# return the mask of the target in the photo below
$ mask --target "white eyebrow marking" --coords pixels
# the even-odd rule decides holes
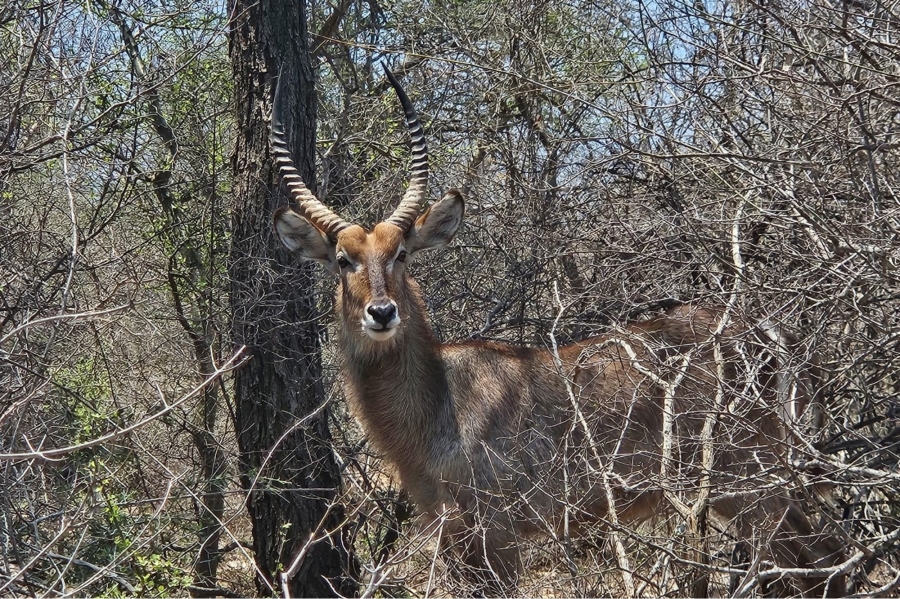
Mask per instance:
[[[406,251],[404,246],[400,245],[397,251],[392,259],[387,262],[385,270],[388,274],[392,274],[394,265],[399,254]]]

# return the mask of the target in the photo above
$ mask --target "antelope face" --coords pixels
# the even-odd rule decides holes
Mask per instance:
[[[362,333],[372,340],[385,341],[392,338],[398,331],[409,305],[407,266],[416,253],[424,249],[445,246],[456,233],[464,212],[464,202],[459,192],[452,190],[416,220],[408,233],[404,234],[401,228],[389,222],[379,223],[369,232],[357,225],[348,226],[339,231],[333,241],[308,219],[285,207],[277,211],[274,218],[274,230],[284,245],[304,259],[318,261],[340,276],[341,284],[339,294],[342,320],[346,327],[354,327],[357,322]]]
[[[386,340],[394,336],[401,322],[400,312],[395,298],[398,284],[403,282],[404,268],[408,255],[399,228],[381,222],[368,234],[360,227],[350,227],[339,234],[335,250],[335,265],[341,277],[341,308],[345,322],[359,322],[363,332],[376,341]]]

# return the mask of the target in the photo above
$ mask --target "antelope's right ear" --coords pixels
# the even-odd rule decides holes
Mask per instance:
[[[409,252],[413,253],[423,249],[446,246],[455,236],[464,215],[464,201],[461,193],[454,189],[446,191],[443,197],[424,212],[415,222],[406,239],[406,246]]]
[[[324,233],[317,228],[308,220],[287,207],[281,207],[275,213],[273,219],[273,226],[276,234],[283,244],[293,252],[297,252],[302,259],[320,262],[330,268],[334,265],[335,253],[335,247]]]

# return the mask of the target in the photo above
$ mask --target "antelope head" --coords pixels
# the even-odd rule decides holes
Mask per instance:
[[[410,134],[412,155],[410,184],[400,203],[391,216],[368,231],[360,226],[346,222],[316,198],[304,183],[290,156],[280,101],[280,80],[276,90],[273,107],[271,141],[276,162],[294,205],[280,208],[273,216],[274,230],[283,244],[301,258],[319,262],[340,276],[337,311],[344,328],[354,330],[365,339],[387,341],[398,333],[404,320],[415,309],[419,291],[406,270],[409,261],[419,250],[447,245],[456,233],[464,212],[464,204],[461,194],[455,190],[448,191],[440,201],[424,211],[429,171],[425,137],[418,115],[404,91],[391,72],[385,66],[385,71],[401,102]]]

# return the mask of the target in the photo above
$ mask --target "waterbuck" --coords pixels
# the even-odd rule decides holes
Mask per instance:
[[[393,214],[370,230],[345,221],[313,196],[292,162],[277,89],[270,133],[274,156],[293,204],[274,213],[274,229],[280,241],[302,259],[317,261],[339,276],[335,310],[345,393],[373,445],[393,465],[409,495],[424,514],[449,516],[450,541],[485,592],[512,593],[521,571],[520,540],[532,534],[574,534],[586,528],[621,531],[621,525],[678,510],[687,520],[710,510],[739,537],[764,539],[762,562],[790,568],[820,568],[814,576],[798,577],[800,590],[843,594],[844,578],[835,573],[843,557],[841,538],[812,523],[785,488],[790,477],[786,461],[797,438],[797,419],[811,402],[811,379],[802,372],[786,373],[781,358],[797,344],[773,327],[749,325],[733,306],[713,307],[685,304],[643,321],[614,328],[608,334],[558,348],[525,347],[493,342],[441,343],[432,329],[420,289],[407,268],[419,251],[445,246],[453,239],[464,215],[464,198],[453,189],[424,211],[429,170],[424,132],[414,108],[392,73],[384,70],[399,97],[411,137],[412,171],[409,187]]]

